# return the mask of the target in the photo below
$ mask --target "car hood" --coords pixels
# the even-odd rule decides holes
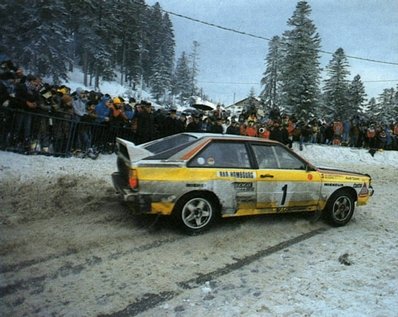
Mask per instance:
[[[317,170],[322,173],[335,174],[343,174],[361,177],[369,177],[370,179],[370,175],[368,174],[351,171],[347,171],[347,170],[333,168],[325,167],[317,167]]]

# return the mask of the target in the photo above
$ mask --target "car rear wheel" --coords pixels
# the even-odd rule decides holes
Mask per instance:
[[[350,193],[345,190],[340,190],[332,195],[327,204],[325,211],[325,215],[327,220],[331,225],[336,226],[343,226],[348,223],[351,219],[353,215],[355,207],[354,199]]]
[[[213,199],[205,195],[197,194],[193,195],[189,195],[183,198],[177,204],[174,216],[177,223],[184,231],[190,234],[195,234],[207,230],[209,226],[213,223],[216,215],[216,205]]]

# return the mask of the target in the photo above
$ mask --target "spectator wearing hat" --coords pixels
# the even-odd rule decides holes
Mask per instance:
[[[176,109],[171,109],[168,115],[165,119],[163,123],[162,134],[162,136],[166,136],[176,134],[180,132],[180,128],[178,122],[177,113]]]
[[[222,117],[218,117],[216,120],[215,124],[213,124],[210,130],[211,133],[222,134],[223,134],[224,130],[223,125],[223,121]]]
[[[137,120],[137,124],[136,143],[139,144],[145,143],[153,140],[155,133],[154,118],[152,112],[152,106],[150,102],[145,101],[141,101],[140,105],[142,110],[136,113]]]
[[[194,113],[193,115],[192,113],[192,121],[188,123],[187,128],[186,126],[186,131],[189,132],[201,132],[201,128],[200,117],[198,114]]]
[[[114,124],[122,124],[128,121],[128,119],[124,111],[124,102],[123,98],[119,97],[115,97],[114,99],[113,97],[113,105],[110,105],[109,110],[110,108],[111,116],[111,122]]]

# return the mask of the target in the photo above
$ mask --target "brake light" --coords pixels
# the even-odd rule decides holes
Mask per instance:
[[[129,172],[129,185],[131,189],[137,189],[139,184],[138,180],[137,171],[135,169],[131,169]]]

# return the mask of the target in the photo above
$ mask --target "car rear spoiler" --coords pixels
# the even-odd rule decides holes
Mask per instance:
[[[120,138],[116,138],[117,148],[117,154],[118,156],[122,156],[126,159],[131,163],[136,162],[146,157],[153,155],[153,153],[147,150],[139,145],[135,145],[134,143]]]

